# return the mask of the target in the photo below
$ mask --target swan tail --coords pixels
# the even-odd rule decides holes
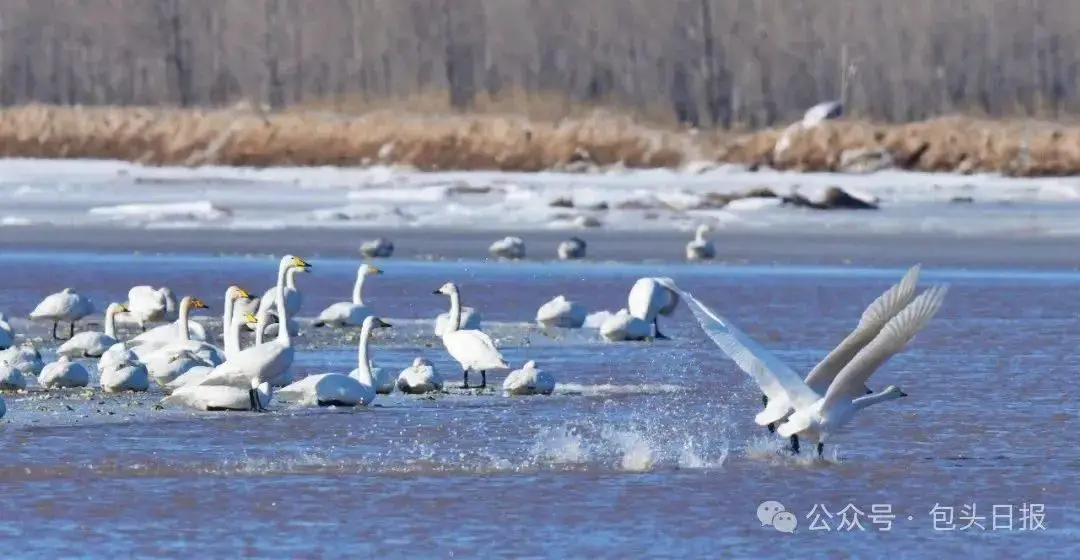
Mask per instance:
[[[875,324],[881,325],[902,311],[913,300],[921,269],[921,263],[912,266],[900,281],[883,293],[868,306],[860,318],[859,327]]]

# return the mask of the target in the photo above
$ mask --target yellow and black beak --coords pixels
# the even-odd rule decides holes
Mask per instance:
[[[311,264],[300,258],[294,256],[293,259],[292,265],[299,268],[303,269],[305,272],[309,272],[311,268]]]
[[[391,324],[385,321],[380,318],[378,318],[377,317],[375,326],[381,328],[391,328],[392,326]]]

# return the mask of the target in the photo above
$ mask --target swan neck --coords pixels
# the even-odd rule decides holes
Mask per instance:
[[[239,341],[240,331],[245,323],[245,319],[242,314],[230,313],[226,323],[224,323],[226,330],[224,334],[225,353],[226,359],[230,358],[240,351]]]
[[[460,297],[459,292],[455,291],[450,294],[451,307],[450,308],[450,328],[447,332],[453,332],[461,329],[462,311],[460,303]]]
[[[186,297],[181,301],[178,318],[179,332],[181,340],[190,340],[190,335],[188,321],[189,314],[191,303],[190,297]]]
[[[372,323],[366,320],[362,329],[358,346],[358,376],[360,381],[365,384],[370,385],[374,384],[372,373],[370,369],[368,353],[369,349],[369,344],[372,331]]]
[[[116,339],[115,326],[115,317],[117,309],[111,306],[107,311],[105,319],[105,328],[104,332],[106,336],[115,340]]]
[[[285,282],[287,277],[291,283],[296,270],[296,268],[283,268],[279,273],[278,282],[276,288],[276,299],[275,304],[277,309],[279,326],[277,338],[277,341],[287,347],[291,345],[291,339],[289,333],[287,307],[285,304]],[[260,320],[260,330],[265,322]]]
[[[362,290],[364,282],[365,276],[363,273],[358,273],[358,274],[353,287],[352,297],[352,301],[354,305],[363,305],[362,296]]]
[[[236,298],[229,292],[227,292],[225,298],[222,324],[223,334],[223,339],[227,347],[228,344],[229,336],[229,330],[232,324],[232,320],[234,313]]]

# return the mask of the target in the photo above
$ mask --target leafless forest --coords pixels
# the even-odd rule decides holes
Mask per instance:
[[[159,0],[0,0],[0,101],[10,106],[34,101],[53,104],[209,106],[249,99],[277,107],[322,101],[443,100],[444,107],[467,110],[481,97],[552,95],[564,97],[567,104],[613,104],[701,126],[747,125],[757,127],[790,121],[818,100],[844,98],[851,114],[886,121],[910,121],[955,112],[1002,116],[1055,116],[1080,110],[1080,33],[1080,4],[1073,0]]]

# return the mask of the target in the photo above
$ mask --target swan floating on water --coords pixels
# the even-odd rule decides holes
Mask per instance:
[[[489,247],[489,251],[493,256],[504,259],[517,260],[525,258],[525,246],[524,242],[520,237],[509,236],[496,241]]]
[[[374,275],[382,275],[383,271],[367,263],[363,263],[359,266],[353,288],[351,302],[339,302],[332,304],[322,311],[311,326],[320,327],[327,325],[338,327],[361,325],[366,317],[373,314],[363,301],[362,292],[366,276]]]
[[[390,240],[383,238],[376,238],[378,239],[364,241],[360,247],[360,251],[363,256],[367,258],[387,258],[391,257],[394,251],[394,245]]]
[[[133,286],[129,291],[126,306],[126,315],[118,318],[132,321],[138,325],[141,331],[145,331],[145,323],[168,322],[176,321],[178,314],[178,303],[172,291],[168,287],[156,288],[146,285]]]
[[[647,340],[653,336],[652,325],[640,318],[633,316],[627,309],[623,308],[616,313],[605,318],[599,328],[599,334],[606,341],[642,341]]]
[[[652,335],[658,339],[668,339],[659,331],[658,320],[659,315],[670,316],[678,306],[679,300],[679,293],[673,289],[674,283],[670,278],[662,277],[645,277],[636,281],[628,295],[628,310],[630,314],[652,325]]]
[[[555,379],[551,374],[536,368],[535,360],[530,360],[520,369],[512,371],[503,382],[503,391],[510,395],[549,395],[555,390]]]
[[[288,328],[280,328],[274,340],[252,346],[242,350],[216,367],[207,378],[200,382],[197,386],[214,385],[225,385],[247,390],[250,396],[250,401],[257,411],[264,409],[257,394],[257,388],[263,383],[286,385],[291,377],[289,370],[295,356],[295,352]],[[276,304],[281,322],[287,325],[289,313],[285,304],[285,278],[289,270],[302,268],[308,271],[312,266],[297,256],[287,255],[280,260],[278,272]],[[262,331],[262,325],[257,325],[257,333]]]
[[[64,342],[57,350],[58,354],[74,358],[83,357],[97,358],[102,356],[107,350],[118,342],[116,338],[116,317],[119,313],[127,311],[127,305],[120,303],[112,303],[106,308],[104,332],[88,331],[81,332]]]
[[[401,371],[396,382],[397,388],[402,392],[408,394],[421,394],[439,391],[443,388],[443,380],[430,361],[421,357],[417,357],[410,366]]]
[[[588,313],[581,305],[567,299],[564,295],[559,295],[541,306],[538,310],[536,316],[536,322],[543,328],[581,328],[584,324]]]
[[[705,237],[713,230],[707,224],[701,224],[696,230],[696,234],[694,239],[687,243],[685,252],[687,260],[691,261],[710,260],[715,258],[715,248],[713,242]]]
[[[948,286],[934,286],[917,297],[885,325],[869,344],[864,347],[820,390],[813,389],[790,368],[725,319],[715,313],[687,292],[682,293],[705,332],[722,351],[755,380],[767,398],[769,407],[754,418],[760,426],[787,418],[776,430],[780,435],[792,438],[792,451],[798,453],[798,435],[817,440],[819,455],[823,453],[823,444],[829,433],[834,432],[849,421],[854,411],[876,403],[901,397],[905,394],[895,386],[875,395],[866,396],[866,382],[871,374],[900,349],[936,314],[943,301]],[[783,409],[776,413],[774,402],[784,403]],[[791,423],[796,416],[799,422]]]
[[[269,405],[273,396],[273,390],[269,383],[264,382],[249,388],[245,388],[227,385],[203,385],[199,384],[187,385],[179,388],[161,401],[161,405],[170,405],[177,404],[204,411],[265,411]]]
[[[449,329],[440,336],[447,351],[462,367],[464,380],[462,388],[469,388],[468,377],[470,369],[481,372],[482,382],[478,388],[482,389],[486,387],[486,371],[492,369],[510,369],[490,337],[480,330],[460,329],[461,319],[461,310],[459,289],[452,282],[448,282],[432,293],[449,296],[451,303]]]
[[[58,323],[64,321],[70,324],[69,338],[74,336],[75,330],[75,323],[94,312],[94,306],[92,300],[75,292],[70,288],[65,288],[61,291],[50,295],[42,300],[29,315],[31,321],[44,320],[52,321],[52,339],[59,340],[57,332]]]
[[[74,362],[67,356],[60,356],[56,362],[45,365],[38,377],[38,383],[45,389],[61,388],[86,387],[89,383],[89,372],[85,366],[78,362]]]
[[[560,260],[577,260],[586,258],[587,243],[583,240],[575,236],[560,243],[557,248],[557,255]]]
[[[279,390],[278,394],[280,398],[304,406],[337,406],[348,407],[368,405],[375,399],[377,392],[369,361],[368,348],[373,329],[380,328],[391,328],[390,324],[375,316],[369,316],[363,320],[358,348],[358,367],[348,374],[330,373],[310,375]]]

